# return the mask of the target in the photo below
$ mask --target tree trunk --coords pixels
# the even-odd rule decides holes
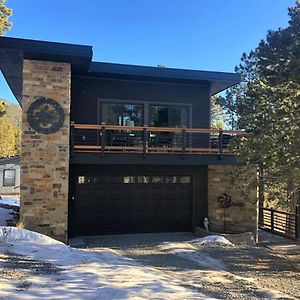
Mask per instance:
[[[259,191],[258,195],[259,199],[259,206],[264,206],[265,198],[265,192],[264,175],[264,170],[262,165],[260,165],[259,168],[259,182],[258,187]]]
[[[264,175],[264,170],[262,165],[259,165],[259,170],[258,187],[258,193],[259,203],[259,207],[264,207],[265,201],[265,192]],[[259,210],[259,219],[263,224],[263,211],[261,210]]]

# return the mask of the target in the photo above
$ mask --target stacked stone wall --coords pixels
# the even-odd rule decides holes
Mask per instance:
[[[210,223],[210,230],[218,232],[230,232],[234,233],[247,232],[253,232],[256,236],[257,232],[257,223],[258,213],[257,198],[256,179],[257,175],[255,166],[247,169],[246,171],[244,167],[236,166],[208,166],[208,215]],[[228,208],[220,208],[218,201],[218,197],[225,193],[231,197],[231,206]],[[224,210],[225,212],[225,225],[224,222]]]
[[[28,60],[24,60],[23,67],[23,88],[22,111],[22,137],[21,160],[21,206],[20,211],[21,221],[25,228],[39,232],[53,237],[60,240],[67,240],[68,208],[68,188],[69,166],[69,140],[70,108],[71,66],[67,63]],[[27,117],[27,112],[30,105],[39,97],[48,97],[54,99],[60,104],[64,111],[65,117],[63,126],[57,132],[50,134],[45,134],[39,133],[30,127]]]

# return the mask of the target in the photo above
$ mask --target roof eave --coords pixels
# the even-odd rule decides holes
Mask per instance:
[[[130,79],[143,80],[162,81],[177,82],[195,84],[209,84],[211,87],[211,94],[214,95],[228,88],[237,84],[241,81],[241,77],[239,73],[215,72],[211,71],[189,70],[185,69],[163,68],[144,66],[128,65],[108,63],[98,62],[92,62],[89,72],[90,76],[121,79]]]

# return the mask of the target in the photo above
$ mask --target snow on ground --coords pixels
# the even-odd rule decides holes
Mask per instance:
[[[1,204],[8,205],[18,207],[20,206],[20,200],[16,198],[11,198],[2,196],[0,199],[0,206]]]
[[[74,249],[43,235],[26,230],[12,227],[0,227],[0,249],[14,253],[28,256],[34,259],[51,263],[56,266],[61,268],[61,272],[57,274],[47,275],[42,275],[26,278],[26,285],[28,288],[21,290],[16,290],[17,285],[21,283],[14,280],[9,280],[4,278],[0,278],[0,299],[36,299],[141,299],[213,299],[178,285],[175,280],[157,270],[145,266],[122,256],[110,249],[106,248],[88,250]]]
[[[13,210],[5,208],[1,208],[0,206],[0,226],[5,226],[7,225],[6,220],[8,219],[12,219],[12,215],[9,213],[13,212]]]
[[[233,244],[228,240],[224,237],[219,235],[210,235],[208,236],[191,240],[189,243],[195,243],[203,245],[208,244],[218,244],[229,245],[233,246]]]
[[[158,246],[159,249],[165,252],[175,254],[181,257],[191,260],[195,262],[200,266],[206,268],[215,270],[219,270],[221,269],[225,270],[225,266],[222,262],[202,253],[198,252],[195,244],[204,245],[209,245],[207,244],[216,245],[220,245],[233,246],[232,243],[222,236],[215,235],[212,235],[200,238],[199,238],[184,242],[166,242],[159,245]]]

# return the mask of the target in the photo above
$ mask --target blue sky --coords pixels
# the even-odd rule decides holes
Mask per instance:
[[[11,20],[15,26],[5,35],[12,37],[16,37],[92,45],[94,50],[93,60],[100,61],[154,66],[161,64],[170,67],[231,72],[238,63],[243,52],[248,52],[256,47],[260,40],[264,38],[268,30],[288,26],[287,7],[295,5],[295,0],[216,0],[212,1],[200,0],[55,0],[48,1],[32,0],[8,0],[6,5],[13,9],[14,14]],[[0,78],[0,97],[12,101],[16,101],[1,75]]]

